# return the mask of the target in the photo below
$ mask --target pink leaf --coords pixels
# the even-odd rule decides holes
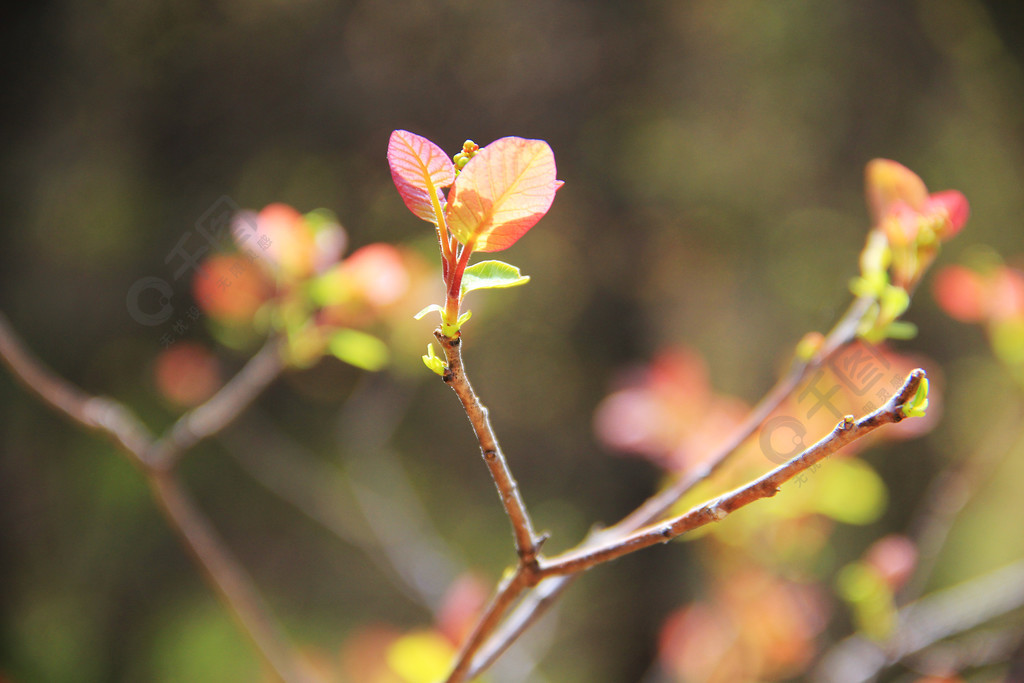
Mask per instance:
[[[940,236],[943,241],[950,239],[958,233],[967,221],[970,213],[969,204],[966,198],[961,192],[954,190],[947,190],[930,195],[926,205],[927,209],[934,211],[944,211],[948,217],[948,221]]]
[[[406,206],[418,217],[436,225],[437,221],[434,205],[434,198],[444,208],[445,200],[441,189],[449,186],[455,181],[455,169],[452,162],[441,148],[426,138],[404,130],[396,130],[390,135],[387,157],[394,183]]]
[[[512,245],[546,214],[562,181],[557,181],[554,154],[546,141],[507,137],[497,140],[479,151],[462,170],[451,191],[447,213],[449,230],[461,243],[481,252],[501,251]]]

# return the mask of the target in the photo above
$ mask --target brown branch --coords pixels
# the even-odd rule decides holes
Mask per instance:
[[[0,312],[0,357],[18,380],[45,403],[76,423],[110,437],[145,475],[165,517],[253,642],[258,652],[281,680],[289,682],[306,680],[292,656],[290,648],[275,626],[251,580],[214,532],[203,514],[180,489],[170,473],[177,453],[230,422],[272,378],[268,344],[238,376],[222,388],[210,401],[184,416],[159,442],[129,408],[114,399],[90,396],[51,371],[23,345],[4,315]],[[179,437],[172,435],[178,425],[188,425]]]
[[[696,507],[684,514],[658,524],[643,528],[625,538],[613,541],[600,547],[568,552],[562,555],[540,560],[540,578],[576,573],[641,549],[665,542],[706,524],[723,519],[730,513],[755,501],[775,495],[782,484],[821,461],[844,446],[884,425],[898,422],[904,419],[903,406],[913,397],[925,375],[924,370],[916,369],[909,374],[901,389],[881,408],[856,421],[850,416],[839,423],[831,433],[802,453],[756,480],[718,498]]]
[[[170,469],[182,454],[206,438],[223,430],[272,382],[280,375],[284,368],[280,340],[272,336],[255,356],[249,359],[240,371],[207,401],[183,414],[155,445],[148,455],[149,462],[160,469]]]
[[[653,522],[665,515],[686,493],[718,471],[721,467],[799,385],[808,373],[818,368],[840,349],[855,339],[857,326],[874,300],[866,296],[854,300],[846,312],[825,338],[820,349],[812,358],[806,361],[796,361],[793,366],[758,403],[724,443],[719,446],[705,461],[702,466],[686,472],[675,482],[650,498],[615,525],[605,530],[605,535],[612,536],[628,533]]]
[[[456,393],[470,421],[479,442],[481,453],[497,488],[505,511],[512,525],[516,548],[521,564],[534,564],[540,546],[544,539],[536,535],[525,504],[490,423],[487,409],[479,399],[472,387],[465,372],[461,354],[461,337],[445,337],[439,329],[434,332],[444,351],[448,366],[443,379]]]
[[[527,587],[531,585],[535,574],[534,565],[521,562],[514,572],[501,584],[475,625],[473,630],[463,643],[445,683],[458,683],[465,680],[473,661],[474,656],[489,635],[501,622],[504,615]]]
[[[817,353],[807,361],[796,361],[787,373],[768,392],[727,439],[707,459],[702,467],[687,472],[672,484],[652,496],[615,525],[593,532],[574,551],[579,552],[614,542],[663,517],[684,495],[718,471],[725,463],[799,385],[802,380],[855,338],[858,325],[873,302],[871,297],[861,297],[854,300],[826,337]],[[470,679],[485,670],[540,616],[533,610],[546,611],[570,584],[574,575],[549,577],[528,592],[481,649],[470,671]]]
[[[468,680],[472,680],[492,666],[522,634],[553,606],[565,591],[580,574],[554,577],[544,580],[524,595],[520,601],[480,647],[466,676]]]
[[[248,635],[264,658],[283,681],[303,681],[306,677],[301,673],[284,636],[269,617],[269,610],[258,593],[251,578],[237,560],[226,550],[226,546],[182,489],[172,473],[155,469],[148,479],[155,497],[168,520],[203,571],[208,580],[234,615],[241,629]]]
[[[798,385],[810,370],[818,367],[855,337],[857,325],[872,301],[858,298],[825,339],[814,357],[797,365],[763,399],[728,442],[714,454],[709,465],[651,498],[616,526],[593,533],[576,549],[552,558],[538,557],[538,544],[525,509],[487,417],[487,412],[466,379],[458,338],[449,338],[435,331],[449,364],[443,378],[457,393],[477,435],[514,530],[520,563],[480,618],[458,656],[447,681],[453,683],[478,675],[492,664],[510,644],[556,600],[575,575],[599,564],[670,539],[722,517],[756,500],[774,495],[782,484],[849,443],[884,425],[903,420],[903,405],[912,398],[925,374],[919,369],[911,373],[901,389],[882,408],[859,420],[846,419],[829,435],[797,457],[755,481],[676,518],[649,528],[643,526],[667,512],[674,503],[697,483],[711,475],[746,440]],[[527,587],[535,590],[526,594],[514,611],[510,609]]]
[[[137,418],[120,403],[111,399],[88,395],[52,372],[21,343],[4,314],[0,311],[0,357],[19,381],[44,402],[74,421],[87,428],[104,432],[109,436],[138,464],[144,464],[144,455],[152,439],[150,432]]]

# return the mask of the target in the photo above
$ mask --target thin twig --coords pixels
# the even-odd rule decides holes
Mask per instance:
[[[153,460],[152,454],[162,452],[157,443],[178,443],[169,432],[159,442],[129,408],[114,399],[90,396],[54,373],[26,349],[4,316],[0,312],[0,356],[16,378],[45,403],[76,423],[110,437],[144,474],[169,524],[178,534],[228,608],[243,626],[261,656],[281,680],[288,682],[305,680],[291,654],[290,648],[275,626],[249,577],[214,533],[208,521],[177,485],[169,472],[175,458]],[[206,406],[191,437],[205,438],[211,428],[222,428],[253,400],[254,394],[267,384],[270,365],[262,351],[256,369],[243,368],[244,380],[229,382]],[[190,411],[177,424],[189,424],[196,411]]]
[[[702,466],[686,472],[675,482],[650,498],[621,521],[605,530],[604,537],[611,537],[630,532],[655,521],[667,513],[686,493],[718,471],[724,464],[798,386],[808,373],[818,368],[834,354],[855,338],[857,327],[873,300],[866,296],[854,300],[846,312],[825,338],[818,352],[809,360],[795,362],[792,368],[769,391],[750,412],[744,420],[716,450],[707,458]]]
[[[443,379],[457,394],[471,423],[480,445],[482,455],[498,490],[502,503],[513,529],[517,553],[522,563],[528,564],[535,562],[538,550],[543,540],[536,535],[525,504],[490,423],[487,409],[479,399],[472,387],[465,372],[461,354],[461,337],[447,337],[438,330],[434,332],[444,351],[448,366]]]
[[[913,397],[925,375],[924,370],[916,369],[909,374],[901,389],[879,409],[860,419],[844,418],[831,433],[802,453],[756,480],[665,522],[643,528],[623,539],[616,540],[603,546],[541,559],[539,574],[541,578],[576,573],[641,549],[665,542],[706,524],[723,519],[729,514],[757,500],[774,496],[782,485],[844,446],[884,425],[904,420],[903,405]]]
[[[472,680],[492,666],[524,632],[551,608],[562,594],[580,574],[553,577],[543,581],[523,595],[519,602],[480,647],[465,678]]]
[[[150,432],[138,419],[119,402],[103,397],[90,396],[55,374],[30,352],[18,338],[4,314],[0,311],[0,356],[16,378],[31,392],[35,394],[44,402],[86,428],[105,432],[138,464],[143,464],[143,455],[152,439]]]
[[[489,635],[501,622],[504,615],[527,587],[531,584],[535,570],[533,565],[521,562],[514,572],[502,582],[491,601],[487,606],[468,637],[464,641],[451,671],[446,679],[446,683],[459,683],[464,680],[472,664],[473,657]]]

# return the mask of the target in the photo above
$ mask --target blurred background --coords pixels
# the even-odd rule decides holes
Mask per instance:
[[[435,267],[432,230],[409,213],[394,190],[384,155],[391,130],[407,128],[456,153],[468,137],[481,144],[506,135],[546,139],[555,151],[562,187],[548,216],[502,257],[533,277],[526,288],[471,294],[464,346],[468,371],[486,404],[538,526],[551,531],[548,552],[569,548],[595,523],[613,523],[653,492],[665,477],[657,463],[623,456],[594,433],[594,414],[605,398],[670,349],[682,349],[708,372],[707,392],[751,405],[773,384],[806,331],[827,331],[843,312],[869,222],[863,199],[863,165],[874,156],[895,159],[919,173],[931,190],[960,189],[971,201],[972,219],[935,265],[1020,260],[1024,248],[1024,14],[1016,1],[829,2],[538,0],[151,2],[38,2],[7,9],[0,29],[5,105],[2,109],[0,307],[29,346],[52,368],[87,391],[121,399],[158,431],[183,412],[156,377],[168,341],[208,348],[220,378],[230,377],[254,350],[219,346],[201,319],[172,331],[194,300],[173,249],[222,198],[254,211],[274,202],[333,211],[348,233],[348,251],[378,241],[405,245]],[[403,311],[388,370],[369,374],[332,359],[284,375],[228,431],[190,452],[181,467],[189,489],[255,579],[296,644],[333,680],[354,680],[353,643],[432,628],[451,578],[488,589],[514,559],[508,526],[456,398],[419,363],[434,321],[407,318],[439,297],[439,284]],[[859,454],[877,476],[871,513],[856,519],[803,515],[786,559],[716,539],[672,543],[588,572],[491,679],[588,682],[729,680],[673,661],[673,643],[700,605],[720,625],[722,562],[798,582],[817,595],[804,651],[776,668],[747,669],[748,680],[809,679],[832,647],[863,625],[835,578],[887,534],[914,535],[936,505],[935,482],[983,453],[984,464],[970,470],[918,596],[976,578],[1024,558],[1022,386],[1012,353],[994,354],[985,329],[946,316],[932,295],[932,273],[924,280],[908,315],[921,334],[893,348],[927,358],[944,405],[938,425],[919,439],[880,443]],[[2,371],[0,382],[0,681],[252,681],[262,676],[259,660],[164,523],[140,474],[107,442],[65,423]],[[966,680],[998,680],[1024,630],[1020,608],[991,628],[1005,646],[988,661],[942,660]],[[145,276],[171,283],[174,319],[143,325],[125,303],[130,287]],[[887,672],[888,680],[912,680],[935,670],[905,663]],[[743,512],[762,517],[776,499]]]

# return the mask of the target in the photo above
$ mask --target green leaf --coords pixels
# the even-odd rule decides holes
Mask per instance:
[[[387,363],[389,359],[389,352],[387,346],[379,339],[366,333],[352,329],[341,329],[334,333],[329,340],[328,348],[333,355],[344,362],[365,370],[374,371],[382,369]]]
[[[490,260],[477,263],[467,268],[464,272],[461,289],[463,295],[470,291],[492,288],[507,288],[525,284],[530,280],[529,276],[522,276],[518,267],[496,260]]]
[[[472,312],[468,310],[459,316],[454,325],[450,324],[444,319],[444,315],[442,313],[442,321],[441,330],[442,334],[448,337],[453,337],[458,333],[461,328],[461,326],[471,318]]]
[[[431,312],[437,312],[443,316],[444,309],[441,305],[437,304],[431,304],[424,308],[414,315],[414,319],[419,320],[421,319]]]
[[[433,345],[429,343],[427,345],[427,354],[421,357],[426,367],[439,376],[443,376],[448,367],[444,359],[435,355]]]
[[[914,395],[908,402],[903,405],[902,410],[906,417],[921,417],[925,416],[928,405],[928,393],[929,387],[928,380],[925,376],[921,381]]]

